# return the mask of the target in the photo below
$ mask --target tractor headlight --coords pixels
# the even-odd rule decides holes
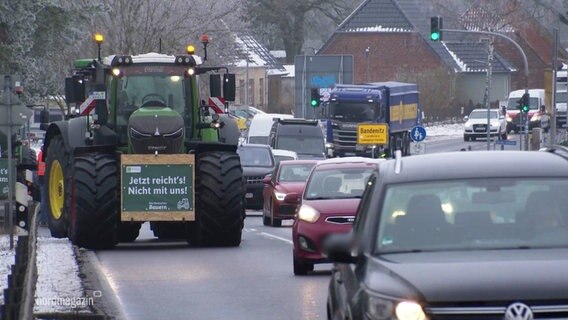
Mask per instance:
[[[184,128],[181,128],[171,133],[166,134],[162,135],[166,138],[175,139],[183,136],[184,132]]]
[[[286,195],[285,193],[278,192],[274,192],[275,196],[278,201],[283,201]]]
[[[135,129],[131,127],[130,130],[131,137],[135,139],[141,139],[150,138],[151,136],[151,134],[144,133],[140,132]]]
[[[193,68],[188,68],[187,72],[189,76],[191,76],[195,74],[195,69]]]
[[[303,221],[310,223],[314,223],[319,219],[320,213],[316,210],[310,206],[306,205],[302,205],[298,211],[298,218]]]
[[[112,74],[116,77],[121,77],[122,75],[122,71],[118,68],[113,68],[112,70]]]

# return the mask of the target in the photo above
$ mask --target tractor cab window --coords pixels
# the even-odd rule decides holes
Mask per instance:
[[[125,133],[131,114],[141,108],[162,108],[167,107],[176,111],[183,117],[186,122],[186,126],[190,126],[191,114],[185,114],[191,112],[190,108],[185,107],[190,104],[190,93],[186,91],[187,83],[188,79],[184,77],[184,73],[185,69],[178,66],[142,65],[136,65],[123,68],[121,77],[117,78],[115,111],[116,113],[116,127],[119,132]],[[120,134],[120,143],[127,143],[127,138],[126,134]]]

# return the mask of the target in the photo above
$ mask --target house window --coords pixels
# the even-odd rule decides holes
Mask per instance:
[[[265,79],[261,78],[259,80],[259,101],[260,105],[264,105],[265,100],[264,97],[265,97],[264,92],[264,80]]]
[[[248,99],[249,101],[247,105],[255,105],[255,101],[254,94],[255,90],[254,83],[254,79],[249,79],[249,95]]]
[[[238,100],[240,105],[244,105],[245,103],[245,91],[246,87],[245,84],[245,80],[240,79],[239,82],[238,88],[239,90],[239,95]]]

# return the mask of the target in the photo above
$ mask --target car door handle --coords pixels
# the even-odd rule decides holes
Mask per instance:
[[[343,282],[342,276],[340,272],[339,272],[337,268],[333,267],[332,270],[333,275],[334,279],[338,284],[342,284]]]

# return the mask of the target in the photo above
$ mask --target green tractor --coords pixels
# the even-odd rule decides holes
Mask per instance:
[[[156,236],[166,238],[185,238],[191,244],[202,246],[239,246],[245,215],[245,192],[243,175],[235,138],[240,134],[234,120],[210,113],[207,106],[199,96],[199,78],[210,72],[210,94],[220,95],[221,87],[226,101],[234,101],[235,89],[235,76],[225,67],[205,66],[191,45],[185,54],[175,56],[157,53],[134,55],[115,55],[103,58],[91,59],[75,61],[74,75],[67,78],[65,92],[69,113],[64,121],[50,123],[46,129],[43,153],[46,158],[46,185],[49,228],[53,237],[67,237],[78,246],[93,249],[111,248],[119,242],[132,242],[137,238],[142,223],[149,221]],[[205,41],[203,62],[207,59]]]

